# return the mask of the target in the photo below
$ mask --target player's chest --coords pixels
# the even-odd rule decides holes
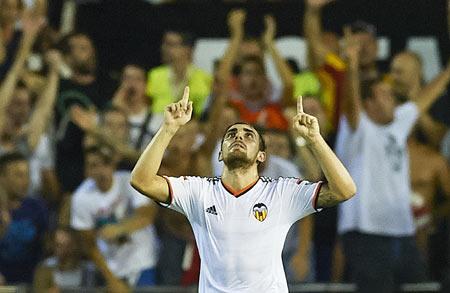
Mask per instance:
[[[209,198],[204,201],[202,206],[205,226],[213,234],[244,233],[263,231],[275,226],[279,221],[281,210],[281,205],[269,198],[264,198],[250,195],[246,198],[242,197],[235,197],[229,194],[225,194],[222,196]]]

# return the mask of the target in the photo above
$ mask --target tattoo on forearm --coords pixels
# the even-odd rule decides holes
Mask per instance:
[[[336,196],[328,187],[327,185],[323,185],[321,189],[318,196],[317,205],[318,208],[323,208],[335,206],[341,202]]]

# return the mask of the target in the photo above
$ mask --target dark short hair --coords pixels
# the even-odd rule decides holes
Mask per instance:
[[[69,44],[71,39],[75,37],[84,37],[88,38],[91,42],[93,45],[93,41],[92,39],[87,33],[76,31],[72,32],[71,32],[63,36],[58,43],[57,48],[61,51],[63,55],[67,55],[71,53],[71,49]]]
[[[180,36],[182,40],[182,44],[183,46],[194,47],[196,40],[196,39],[195,35],[191,32],[182,30],[174,29],[169,29],[165,31],[164,35],[166,35],[168,33],[174,33]]]
[[[147,70],[146,66],[137,62],[128,62],[123,66],[121,74],[123,75],[123,73],[126,67],[133,67],[138,69],[144,72],[144,75],[146,75]]]
[[[357,20],[350,25],[351,31],[354,33],[368,33],[375,37],[377,36],[377,31],[375,25],[372,24],[361,20]]]
[[[235,72],[239,75],[242,71],[242,69],[246,64],[250,63],[254,63],[258,65],[264,73],[266,72],[264,60],[260,57],[255,55],[248,55],[243,57],[238,67],[237,68],[237,72]]]
[[[259,137],[259,151],[266,151],[266,146],[265,141],[263,137],[256,127],[248,123],[244,122],[237,122],[232,124],[227,127],[221,141],[221,147],[223,143],[225,138],[225,135],[229,129],[235,125],[242,124],[250,126],[255,129]]]
[[[23,154],[19,152],[15,151],[12,152],[9,152],[4,154],[0,156],[0,173],[4,174],[3,173],[9,164],[21,161],[29,162],[28,161],[27,157]]]
[[[84,149],[84,154],[86,158],[88,154],[89,155],[95,155],[100,156],[103,162],[105,163],[109,163],[113,160],[114,156],[114,150],[108,146],[107,146],[103,144],[95,144],[97,145],[88,146],[88,147]]]
[[[360,88],[361,99],[364,101],[368,99],[373,97],[373,87],[378,84],[384,81],[382,77],[376,77],[378,78],[374,78],[361,81]]]

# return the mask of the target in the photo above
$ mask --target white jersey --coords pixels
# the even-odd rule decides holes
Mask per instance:
[[[103,192],[98,189],[94,180],[90,178],[85,180],[75,192],[72,199],[71,212],[71,226],[77,230],[89,230],[98,229],[107,224],[113,224],[121,221],[131,215],[133,210],[139,207],[152,204],[152,201],[135,191],[129,184],[130,178],[130,173],[124,171],[114,172],[113,184],[109,191]],[[109,243],[99,238],[98,237],[97,244],[104,257],[107,262],[109,269],[117,276],[121,278],[128,278],[133,279],[135,275],[144,269],[154,267],[156,263],[156,234],[152,225],[148,227],[135,231],[125,243]]]
[[[288,292],[287,284],[282,262],[281,254],[287,233],[293,223],[315,211],[315,204],[322,182],[312,183],[295,178],[284,178],[272,179],[265,177],[261,177],[254,183],[240,191],[234,191],[223,183],[220,178],[180,177],[165,177],[169,185],[171,197],[171,203],[168,207],[184,214],[190,222],[194,232],[201,259],[201,266],[199,288],[199,292]]]
[[[338,227],[340,233],[351,231],[358,231],[372,234],[392,236],[409,236],[414,234],[415,230],[412,212],[410,204],[410,194],[409,159],[407,149],[407,138],[418,116],[418,110],[414,103],[408,102],[396,108],[393,122],[387,125],[379,125],[370,120],[365,112],[361,113],[358,127],[353,131],[345,118],[341,120],[335,151],[349,171],[357,186],[357,192],[356,196],[340,205]]]

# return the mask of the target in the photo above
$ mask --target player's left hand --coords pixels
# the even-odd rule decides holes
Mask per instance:
[[[192,101],[189,100],[189,87],[187,86],[184,90],[183,96],[181,100],[175,103],[169,104],[166,108],[164,112],[164,121],[165,125],[175,127],[179,127],[184,125],[189,122],[192,116],[193,107],[192,106]]]
[[[302,137],[309,143],[313,142],[320,137],[320,131],[318,122],[317,118],[311,115],[304,113],[303,109],[302,100],[302,96],[299,96],[297,103],[297,115],[294,116],[292,122],[294,133]]]

